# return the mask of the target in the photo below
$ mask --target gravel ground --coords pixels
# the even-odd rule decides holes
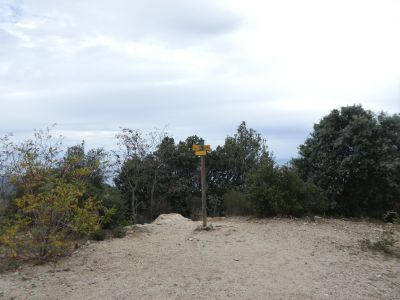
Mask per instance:
[[[314,223],[303,220],[226,218],[210,220],[215,230],[209,231],[195,231],[200,224],[175,215],[158,218],[153,224],[132,227],[125,238],[90,243],[56,264],[49,264],[41,266],[26,266],[14,273],[0,274],[0,299],[228,299],[400,299],[400,260],[370,251],[361,250],[359,240],[366,238],[376,239],[387,225],[351,221],[321,219]]]

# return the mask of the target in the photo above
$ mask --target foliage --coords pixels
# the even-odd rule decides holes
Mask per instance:
[[[111,231],[113,237],[116,238],[123,238],[126,234],[126,230],[121,226],[116,226],[118,227],[114,227]]]
[[[225,209],[225,215],[230,216],[240,216],[251,215],[253,212],[250,201],[245,193],[236,190],[232,190],[230,191],[229,191],[223,195],[223,201]]]
[[[373,242],[370,239],[366,239],[360,240],[361,248],[365,250],[368,249],[381,252],[387,255],[393,256],[399,258],[400,258],[400,250],[399,245],[397,245],[399,242],[395,237],[393,229],[385,229],[379,239]]]
[[[74,155],[61,156],[61,139],[53,137],[49,129],[45,131],[35,131],[34,138],[18,144],[9,143],[10,154],[13,158],[8,168],[11,181],[16,190],[15,211],[12,218],[14,221],[9,223],[2,231],[0,238],[0,244],[8,249],[9,256],[25,259],[35,258],[41,261],[67,253],[74,244],[73,239],[87,235],[98,228],[101,220],[98,214],[100,204],[92,197],[87,195],[87,179],[94,170],[92,166],[78,165]]]
[[[107,230],[103,229],[99,229],[95,231],[93,231],[90,235],[90,239],[97,241],[102,241],[106,239],[107,235]]]
[[[383,214],[389,210],[400,211],[400,135],[400,115],[389,116],[383,113],[377,116],[370,111],[366,111],[360,106],[349,106],[333,111],[314,126],[314,131],[300,148],[300,158],[294,161],[303,179],[312,181],[326,192],[330,202],[330,212],[350,216],[370,216],[382,218]]]
[[[134,192],[136,210],[135,215],[136,221],[150,221],[156,217],[161,213],[177,212],[189,217],[193,212],[192,199],[200,192],[198,168],[198,160],[193,154],[191,150],[192,144],[201,141],[198,137],[194,136],[176,144],[173,138],[162,135],[163,137],[160,142],[153,147],[146,147],[150,150],[142,158],[125,156],[123,163],[119,168],[115,179],[115,183],[126,203],[130,203]],[[143,134],[143,136],[156,136],[154,134]]]
[[[262,160],[258,168],[250,174],[247,183],[247,193],[254,210],[256,214],[260,216],[283,215],[302,216],[313,213],[324,213],[327,206],[323,191],[310,182],[304,182],[299,176],[296,170],[286,166],[280,167],[276,166],[272,158],[266,156]]]

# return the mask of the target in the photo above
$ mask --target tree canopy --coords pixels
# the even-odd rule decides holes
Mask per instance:
[[[387,210],[399,210],[400,194],[400,116],[396,114],[391,116],[383,113],[376,115],[372,112],[364,109],[360,106],[354,105],[334,110],[314,126],[314,130],[311,135],[299,149],[300,157],[294,161],[303,179],[310,180],[320,187],[325,190],[330,201],[330,212],[351,216],[359,216],[363,215],[381,217]]]

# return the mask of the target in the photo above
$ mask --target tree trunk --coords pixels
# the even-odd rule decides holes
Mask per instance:
[[[136,223],[137,212],[136,211],[136,202],[135,189],[133,189],[132,192],[131,198],[132,214],[133,223]]]

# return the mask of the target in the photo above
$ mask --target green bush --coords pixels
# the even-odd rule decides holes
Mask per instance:
[[[103,229],[100,229],[95,231],[90,235],[90,239],[97,241],[101,241],[105,240],[105,239],[107,235],[107,231]]]
[[[126,234],[126,230],[121,226],[116,226],[118,227],[114,227],[111,231],[113,237],[116,238],[123,238]]]
[[[304,216],[315,213],[322,214],[328,209],[328,202],[322,190],[310,182],[304,182],[299,176],[296,169],[287,166],[281,167],[275,166],[272,159],[268,158],[262,160],[258,168],[249,175],[247,182],[248,197],[253,208],[256,214],[262,217],[276,215]]]
[[[251,204],[246,194],[242,192],[234,190],[231,190],[223,195],[223,199],[225,208],[225,214],[228,216],[239,216],[248,215],[252,214],[253,211],[251,207]]]

